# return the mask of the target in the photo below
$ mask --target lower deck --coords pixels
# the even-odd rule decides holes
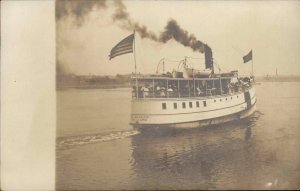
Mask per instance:
[[[131,124],[143,124],[147,125],[164,124],[185,123],[197,121],[202,120],[212,119],[237,113],[248,109],[254,105],[256,101],[255,91],[254,86],[248,90],[244,92],[240,92],[233,94],[228,94],[220,96],[215,96],[196,98],[180,98],[175,99],[171,98],[167,99],[140,99],[132,100],[132,105]]]
[[[136,128],[145,128],[158,126],[162,127],[173,128],[183,128],[181,129],[189,128],[193,128],[210,126],[217,125],[242,119],[246,118],[253,114],[255,112],[256,108],[256,103],[255,103],[249,108],[248,108],[245,110],[232,114],[215,118],[200,120],[189,122],[176,123],[160,124],[148,124],[150,125],[144,124],[131,124]]]

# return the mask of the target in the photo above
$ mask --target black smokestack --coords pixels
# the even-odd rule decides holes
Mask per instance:
[[[205,68],[208,69],[208,68],[213,70],[213,61],[212,52],[211,48],[207,45],[205,43],[204,47],[205,51]]]

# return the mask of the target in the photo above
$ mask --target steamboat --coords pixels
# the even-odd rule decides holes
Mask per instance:
[[[135,32],[121,41],[110,52],[110,59],[128,53],[134,53],[135,69],[135,73],[132,77],[131,126],[140,127],[159,126],[181,128],[187,128],[200,127],[214,125],[245,118],[251,115],[256,110],[256,98],[254,84],[252,50],[244,57],[244,63],[252,60],[252,74],[248,77],[240,77],[237,70],[225,73],[214,74],[214,62],[211,48],[206,44],[202,44],[205,62],[205,69],[201,70],[195,69],[187,64],[186,59],[183,60],[178,67],[171,72],[163,72],[162,74],[146,75],[137,74],[136,68],[135,49]]]
[[[186,58],[183,62],[183,67],[182,71],[174,70],[171,74],[170,72],[160,75],[138,75],[132,76],[132,83],[133,87],[132,92],[131,111],[131,125],[135,127],[159,126],[179,128],[191,128],[215,125],[245,118],[251,115],[256,110],[256,99],[254,83],[254,77],[239,77],[238,71],[233,71],[225,73],[214,74],[213,65],[213,61],[211,51],[205,51],[205,60],[206,70],[195,70],[186,64]]]

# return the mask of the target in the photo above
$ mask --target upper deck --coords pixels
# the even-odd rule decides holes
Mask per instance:
[[[162,98],[166,99],[173,98],[198,98],[212,96],[219,96],[236,93],[248,90],[252,85],[252,80],[249,78],[238,78],[235,76],[225,77],[217,76],[219,77],[203,78],[174,78],[167,76],[132,76],[132,88],[133,86],[132,97],[135,99],[149,99]],[[136,91],[136,87],[138,87],[138,91]]]

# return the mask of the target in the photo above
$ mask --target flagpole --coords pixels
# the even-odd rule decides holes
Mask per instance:
[[[138,87],[137,72],[136,60],[135,49],[135,45],[136,47],[135,43],[136,39],[135,41],[135,29],[134,32],[134,57],[135,67],[135,71],[136,85],[135,83],[136,87],[136,98],[138,98]]]
[[[253,50],[251,48],[252,56],[252,60],[251,58],[252,62],[252,74],[254,80],[253,66]]]

